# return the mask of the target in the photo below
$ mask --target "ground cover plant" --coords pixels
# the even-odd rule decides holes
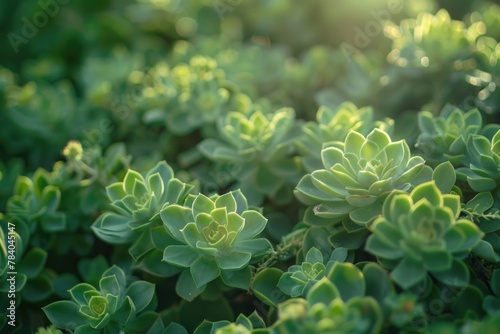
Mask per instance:
[[[276,1],[210,0],[136,0],[91,2],[83,0],[4,1],[0,4],[0,224],[0,333],[74,334],[134,334],[383,333],[498,333],[500,324],[500,5],[498,1],[477,0],[460,3],[446,0]]]

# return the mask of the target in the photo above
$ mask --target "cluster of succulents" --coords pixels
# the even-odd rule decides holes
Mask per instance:
[[[459,5],[447,0],[392,2],[372,0],[325,2],[206,0],[186,3],[178,0],[125,0],[121,3],[53,0],[7,1],[0,3],[0,25],[7,33],[0,46],[0,304],[9,316],[0,318],[0,332],[49,334],[76,333],[186,334],[333,333],[498,333],[500,316],[500,136],[498,87],[500,50],[499,6],[489,0],[470,1]]]

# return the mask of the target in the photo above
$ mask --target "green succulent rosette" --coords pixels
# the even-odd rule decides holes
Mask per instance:
[[[382,312],[376,300],[372,297],[354,297],[347,301],[342,299],[337,288],[326,276],[313,286],[308,293],[306,299],[298,298],[292,298],[278,306],[278,321],[269,328],[260,332],[265,333],[273,334],[282,333],[295,333],[299,334],[314,333],[334,334],[349,333],[380,333],[383,322],[383,317]]]
[[[297,297],[301,296],[305,297],[310,288],[328,273],[335,262],[340,262],[345,261],[348,255],[347,250],[342,248],[338,248],[333,251],[329,261],[324,261],[323,255],[316,247],[312,247],[307,253],[304,260],[300,265],[298,264],[290,266],[287,272],[282,275],[278,283],[278,286],[283,292],[292,297]]]
[[[231,184],[235,189],[240,188],[246,194],[253,205],[260,205],[266,197],[278,203],[284,204],[292,200],[291,188],[300,178],[301,174],[300,161],[293,156],[294,148],[293,141],[298,130],[295,121],[295,111],[290,108],[282,108],[273,113],[267,114],[257,110],[248,115],[238,112],[231,112],[217,124],[221,139],[207,138],[198,146],[203,155],[217,164],[230,164],[234,167],[228,176],[228,184],[220,184],[221,187]],[[213,169],[215,174],[220,171],[217,166]]]
[[[326,106],[321,106],[318,110],[316,116],[316,121],[305,123],[302,127],[303,135],[297,139],[295,143],[304,165],[309,172],[323,168],[321,157],[321,150],[329,145],[329,143],[339,141],[343,142],[351,130],[357,131],[363,135],[366,135],[376,127],[391,134],[394,123],[393,120],[377,121],[374,118],[374,113],[373,108],[369,107],[357,108],[353,103],[345,102],[336,108],[330,108]]]
[[[265,228],[267,221],[257,210],[249,210],[246,199],[241,192],[237,190],[220,196],[216,194],[210,198],[202,194],[196,195],[190,195],[183,206],[176,204],[166,206],[161,212],[161,218],[166,228],[180,245],[168,245],[164,251],[163,261],[175,266],[184,268],[177,282],[176,290],[179,295],[188,300],[192,300],[204,291],[208,283],[220,277],[226,285],[244,289],[248,289],[251,274],[249,266],[259,256],[273,252],[273,247],[266,238],[255,238]]]
[[[449,160],[454,166],[459,167],[465,163],[465,156],[469,139],[472,135],[484,135],[490,133],[496,129],[498,125],[489,124],[483,127],[483,122],[481,114],[478,109],[473,109],[465,112],[458,108],[448,105],[442,109],[440,116],[435,117],[431,112],[425,111],[420,112],[418,116],[418,124],[421,132],[417,140],[416,147],[422,154],[428,164],[434,167],[438,164]]]
[[[301,179],[294,192],[297,198],[305,204],[310,206],[304,215],[304,221],[310,225],[321,226],[330,226],[347,219],[362,227],[370,223],[380,214],[384,200],[393,190],[409,191],[419,179],[419,175],[424,168],[424,160],[420,157],[411,157],[410,150],[405,141],[392,142],[388,134],[379,129],[375,129],[366,136],[352,130],[347,136],[344,143],[336,142],[329,147],[322,150],[322,157],[324,169],[314,171]]]
[[[49,233],[60,232],[65,230],[67,225],[66,220],[66,216],[64,212],[58,211],[61,199],[61,191],[54,183],[49,173],[42,169],[38,169],[34,174],[32,178],[25,176],[20,176],[17,178],[14,190],[14,195],[7,201],[7,212],[8,216],[25,221],[32,235],[35,231]]]
[[[108,197],[113,211],[107,211],[101,214],[93,224],[91,228],[99,238],[111,244],[121,244],[130,245],[129,250],[130,255],[138,262],[138,267],[147,272],[163,277],[177,275],[179,269],[161,262],[164,247],[165,243],[175,243],[175,240],[171,238],[161,222],[160,211],[164,205],[183,203],[194,187],[193,185],[187,184],[174,177],[174,173],[172,169],[165,161],[161,161],[143,176],[135,170],[128,170],[122,182],[113,183],[106,188]]]
[[[104,212],[92,225],[92,229],[101,239],[113,244],[124,244],[133,242],[144,228],[160,221],[159,213],[164,204],[182,203],[194,186],[186,184],[175,178],[173,170],[166,162],[162,161],[142,176],[139,172],[129,169],[122,182],[117,182],[109,185],[106,189],[113,211]]]
[[[98,288],[86,283],[80,283],[69,290],[71,300],[57,301],[42,308],[50,322],[58,328],[77,333],[146,333],[158,319],[159,315],[152,311],[156,308],[156,298],[154,290],[154,284],[144,281],[136,281],[128,284],[125,272],[117,266],[113,266],[104,272],[99,282]]]
[[[385,266],[392,269],[391,277],[398,285],[406,289],[414,286],[426,279],[428,273],[432,274],[437,280],[452,286],[463,286],[469,283],[470,274],[467,265],[462,261],[468,254],[481,240],[483,234],[475,224],[466,219],[458,219],[461,210],[460,197],[455,194],[443,194],[434,181],[429,181],[418,186],[409,194],[395,194],[384,203],[382,216],[376,220],[371,228],[372,232],[366,243],[366,251],[377,256],[378,260]]]
[[[457,168],[457,177],[461,180],[468,183],[471,189],[476,192],[482,192],[491,191],[497,189],[500,182],[500,130],[498,130],[490,141],[486,136],[478,135],[474,135],[469,137],[467,144],[465,156],[465,167]]]

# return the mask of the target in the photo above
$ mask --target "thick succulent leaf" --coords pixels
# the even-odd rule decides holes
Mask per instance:
[[[165,184],[167,184],[169,180],[173,178],[174,174],[173,170],[165,161],[161,161],[147,173],[146,178],[147,179],[152,175],[158,173]]]
[[[482,192],[473,197],[470,201],[465,204],[464,209],[472,210],[475,212],[479,213],[483,213],[487,210],[493,205],[494,201],[492,194],[489,192]]]
[[[252,273],[250,267],[247,266],[239,270],[221,270],[220,276],[222,280],[226,285],[244,290],[248,290],[250,283]]]
[[[439,165],[434,169],[432,178],[435,182],[437,186],[443,194],[447,194],[450,192],[456,181],[456,175],[455,170],[452,164],[448,161]]]
[[[236,240],[247,240],[253,238],[263,231],[267,223],[267,219],[258,212],[256,211],[251,210],[243,212],[242,217],[245,221],[243,229],[239,233]]]
[[[432,271],[442,271],[450,269],[452,265],[452,260],[453,260],[451,255],[448,251],[440,250],[424,249],[421,253],[423,261],[427,270]]]
[[[242,241],[238,241],[234,244],[233,249],[240,252],[250,253],[253,257],[265,254],[270,254],[274,251],[272,245],[268,239],[262,238],[247,240]]]
[[[386,271],[379,265],[375,263],[367,263],[363,268],[363,274],[366,286],[365,293],[366,296],[370,296],[376,299],[379,304],[383,304],[386,297],[391,295],[395,293],[395,289],[392,282],[389,277]]]
[[[155,174],[150,175],[147,180],[148,184],[148,188],[151,195],[154,194],[156,198],[160,198],[164,193],[166,185],[161,178],[160,174],[159,173],[155,173]],[[160,203],[163,204],[165,203]]]
[[[382,211],[382,204],[377,201],[365,207],[359,208],[349,213],[349,216],[352,221],[360,225],[365,226],[368,224],[380,215]]]
[[[266,304],[270,306],[274,307],[278,304],[284,302],[287,298],[285,294],[277,287],[277,285],[283,273],[282,271],[276,268],[267,268],[257,273],[252,283],[252,289],[255,295],[262,301]]]
[[[236,212],[237,203],[232,193],[228,193],[223,195],[222,195],[216,199],[215,203],[215,207],[218,208],[224,208],[229,212]]]
[[[364,296],[366,287],[364,278],[362,272],[356,267],[350,263],[344,263],[337,262],[333,266],[330,272],[329,271],[326,275],[333,283],[338,290],[340,297],[345,301],[357,296]]]
[[[326,169],[328,169],[338,163],[342,163],[343,153],[340,149],[334,147],[330,147],[322,150],[321,153],[323,165]]]
[[[181,297],[189,301],[192,301],[205,290],[206,286],[202,286],[198,287],[195,283],[189,269],[184,269],[181,274],[177,280],[176,287],[176,293]]]
[[[315,208],[310,207],[308,208],[307,208],[304,214],[303,221],[304,223],[314,227],[323,227],[333,225],[339,222],[345,217],[346,213],[344,213],[335,217],[329,216],[328,218],[324,218],[319,216],[315,214],[314,209]]]
[[[23,256],[22,261],[18,264],[16,269],[20,272],[24,273],[28,279],[32,279],[39,275],[45,266],[47,258],[47,252],[39,248],[32,248]]]
[[[121,288],[119,283],[118,280],[115,275],[111,275],[113,276],[108,276],[102,277],[99,283],[100,290],[104,296],[108,294],[110,294],[114,296],[119,296],[121,291]]]
[[[127,194],[129,194],[129,195],[134,193],[134,186],[136,182],[136,180],[142,182],[144,185],[145,181],[144,179],[138,172],[129,169],[126,174],[123,181],[123,186]]]
[[[131,284],[127,289],[126,294],[132,301],[134,305],[137,312],[139,312],[146,308],[151,302],[153,299],[155,291],[155,285],[149,282],[143,281],[136,281]]]
[[[435,206],[443,206],[443,201],[442,194],[437,186],[434,181],[424,183],[416,187],[410,194],[414,204],[422,199],[426,200]]]
[[[352,153],[358,155],[359,155],[360,150],[365,141],[365,137],[361,134],[355,131],[350,131],[345,140],[345,152],[348,153]]]
[[[215,209],[215,204],[211,199],[206,196],[202,194],[198,194],[200,195],[197,195],[192,205],[192,210],[194,218],[195,217],[200,213],[209,213],[213,210]]]
[[[46,306],[42,308],[45,314],[51,323],[57,327],[69,330],[73,330],[77,327],[85,324],[86,320],[79,312],[79,307],[75,303],[68,301],[57,301]]]
[[[466,264],[458,260],[454,260],[450,269],[439,271],[433,271],[432,274],[436,279],[445,284],[449,286],[462,287],[468,284],[470,279],[470,272]]]
[[[220,270],[218,266],[215,261],[203,257],[199,257],[191,266],[190,269],[191,275],[197,287],[200,288],[204,286],[215,279],[220,276]]]
[[[222,253],[222,252],[218,253],[216,259],[220,268],[224,270],[237,270],[242,268],[248,264],[252,256],[252,254],[248,252],[244,252],[232,251],[233,252],[225,253],[227,252]]]
[[[243,214],[243,212],[248,210],[248,204],[246,199],[240,189],[236,189],[238,190],[232,191],[232,195],[235,201],[236,205],[236,213],[240,214],[239,215]]]
[[[163,261],[179,266],[184,267],[190,267],[198,257],[200,255],[194,249],[189,246],[185,245],[171,245],[165,248],[163,257]]]
[[[323,263],[323,256],[321,252],[315,247],[313,247],[307,252],[305,260],[310,263],[314,264],[315,263]]]
[[[340,296],[340,294],[337,286],[328,279],[329,278],[324,277],[318,282],[308,291],[307,296],[307,302],[310,308],[311,307],[316,304],[322,304],[329,305],[332,301]]]
[[[163,222],[165,226],[172,235],[175,238],[180,241],[184,241],[183,235],[181,231],[188,223],[194,220],[191,209],[189,208],[174,204],[166,207],[162,210],[160,215]]]
[[[294,194],[297,199],[303,203],[307,205],[314,205],[319,203],[325,201],[331,200],[331,196],[329,196],[317,188],[313,182],[310,174],[303,177],[299,182],[295,190],[294,189]]]
[[[425,279],[426,273],[425,268],[423,263],[407,258],[405,258],[399,263],[391,273],[391,277],[394,281],[396,283],[404,289],[407,289],[417,284]]]
[[[311,175],[311,180],[314,187],[323,193],[327,196],[331,198],[339,197],[341,198],[348,195],[347,191],[337,186],[339,178],[342,182],[345,180],[333,175],[330,171],[324,170],[316,170]],[[344,178],[350,178],[345,174],[341,174],[346,176]]]
[[[87,300],[85,299],[84,294],[88,291],[96,291],[95,287],[89,284],[85,283],[80,283],[75,286],[69,290],[69,294],[70,294],[74,301],[80,305],[85,305],[87,304]]]
[[[101,239],[109,243],[114,244],[124,244],[129,243],[133,240],[135,233],[127,226],[130,221],[130,217],[127,217],[113,213],[107,212],[98,217],[98,218],[91,227],[95,234]]]
[[[483,236],[484,235],[475,224],[465,219],[461,219],[455,224],[454,229],[460,229],[464,233],[465,237],[465,241],[457,251],[468,251],[477,245]]]

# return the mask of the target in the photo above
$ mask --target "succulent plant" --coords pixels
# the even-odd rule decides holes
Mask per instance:
[[[292,298],[278,306],[278,321],[269,328],[260,332],[265,333],[295,333],[299,334],[312,333],[379,333],[381,330],[383,319],[382,313],[378,304],[372,297],[355,297],[346,302],[341,298],[337,289],[333,283],[325,277],[313,286],[309,291],[306,299],[298,298]]]
[[[373,109],[369,107],[358,108],[353,104],[349,102],[345,102],[335,109],[323,106],[318,109],[315,122],[307,122],[302,127],[303,135],[297,139],[296,144],[297,150],[301,157],[303,163],[308,171],[312,172],[323,168],[321,157],[321,150],[329,145],[329,143],[337,141],[343,142],[351,130],[357,131],[363,135],[368,135],[374,128],[378,128],[390,134],[394,125],[392,120],[388,119],[384,121],[375,121],[374,116]]]
[[[44,307],[43,310],[53,325],[60,329],[85,333],[117,333],[121,332],[134,333],[145,333],[152,326],[159,316],[153,311],[156,306],[156,301],[153,284],[145,281],[136,281],[128,284],[125,272],[117,266],[113,266],[104,272],[99,282],[99,289],[87,283],[80,283],[69,290],[72,300],[57,301]]]
[[[411,18],[402,21],[398,30],[395,26],[388,30],[389,36],[393,41],[393,49],[387,59],[400,67],[417,68],[423,71],[442,71],[445,66],[451,66],[454,61],[466,59],[471,57],[473,41],[477,35],[476,31],[473,29],[468,30],[462,21],[452,20],[446,10],[441,9],[434,15],[430,13],[420,13],[416,19]]]
[[[237,105],[233,103],[241,98],[234,85],[225,79],[225,72],[217,66],[217,61],[209,57],[197,55],[189,59],[188,63],[181,63],[171,68],[165,63],[159,63],[146,73],[138,72],[131,78],[131,83],[142,91],[142,98],[137,101],[139,109],[144,110],[143,120],[150,124],[166,122],[167,129],[176,135],[186,135],[198,129],[214,124],[217,119],[225,114]]]
[[[465,161],[465,155],[469,138],[473,135],[492,133],[499,126],[491,124],[483,127],[482,117],[478,109],[473,109],[465,112],[458,108],[448,105],[443,108],[439,117],[434,117],[432,113],[427,111],[419,112],[418,119],[419,128],[421,132],[417,140],[416,147],[422,154],[428,164],[434,167],[438,164],[449,160],[456,167],[460,167]]]
[[[335,249],[332,253],[330,260],[326,263],[325,262],[322,254],[317,248],[313,247],[306,253],[305,261],[301,263],[303,264],[290,266],[287,272],[283,274],[278,283],[278,287],[285,293],[291,297],[306,296],[309,289],[328,273],[330,269],[336,261],[344,261],[347,256],[347,250],[340,248]]]
[[[458,219],[461,207],[459,195],[453,194],[443,194],[434,181],[430,181],[419,185],[409,194],[395,194],[386,200],[383,207],[383,215],[375,221],[371,228],[372,232],[367,241],[366,250],[375,255],[384,266],[392,269],[391,276],[394,281],[403,288],[409,288],[423,281],[426,277],[427,273],[431,273],[436,279],[452,286],[463,286],[469,282],[469,270],[463,260],[471,250],[479,243],[483,234],[475,224],[465,219]]]
[[[22,220],[26,222],[32,234],[36,231],[41,231],[49,233],[64,231],[66,228],[66,215],[58,210],[61,198],[60,189],[53,185],[53,181],[49,173],[42,169],[38,169],[31,178],[24,176],[19,176],[16,182],[13,196],[8,200],[7,207],[7,213],[10,217]]]
[[[468,138],[465,155],[465,167],[457,168],[457,176],[461,181],[466,181],[472,190],[476,192],[482,192],[491,191],[497,188],[500,183],[500,131],[499,129],[490,141],[486,136],[478,135],[473,135]]]
[[[234,322],[225,321],[225,320],[213,322],[205,321],[197,327],[193,334],[213,333],[220,334],[250,334],[255,332],[253,331],[264,328],[265,326],[264,320],[255,311],[247,317],[241,313]]]
[[[294,193],[299,200],[309,206],[304,217],[305,222],[312,225],[334,225],[348,218],[357,225],[365,226],[372,221],[380,214],[384,200],[393,190],[408,191],[418,182],[418,177],[424,166],[424,160],[420,157],[411,157],[409,148],[405,141],[392,142],[388,134],[381,130],[375,129],[365,137],[358,132],[352,131],[346,136],[345,143],[337,142],[322,150],[322,161],[325,169],[317,170],[303,177],[298,184]]]
[[[109,211],[104,213],[93,223],[92,230],[102,239],[113,244],[124,244],[134,242],[143,230],[156,222],[160,222],[159,212],[165,204],[182,203],[194,186],[183,183],[175,177],[172,169],[164,160],[150,170],[143,176],[136,171],[129,169],[122,182],[113,183],[106,188],[107,194],[114,212]]]
[[[175,177],[172,168],[164,160],[155,166],[143,176],[134,170],[128,170],[122,182],[113,183],[106,188],[113,211],[103,212],[92,225],[92,229],[97,236],[107,242],[114,244],[129,244],[129,254],[138,262],[138,268],[158,276],[172,276],[180,272],[178,268],[161,262],[165,243],[175,243],[174,239],[169,236],[161,221],[160,212],[164,205],[183,203],[194,186],[182,182]]]
[[[495,203],[495,200],[491,192],[481,192],[468,201],[462,208],[462,213],[466,214],[470,220],[477,224],[477,225],[485,235],[472,251],[479,256],[483,259],[495,263],[500,261],[500,210],[498,209],[499,203]],[[498,194],[496,198],[498,202]]]
[[[291,197],[287,196],[289,188],[297,182],[300,177],[300,165],[298,160],[291,156],[294,150],[292,139],[295,135],[294,111],[289,108],[282,108],[271,114],[265,114],[259,110],[254,111],[251,115],[246,115],[236,112],[229,113],[225,119],[221,119],[217,125],[222,139],[206,139],[200,143],[199,149],[207,158],[215,162],[224,163],[232,163],[235,167],[229,181],[237,181],[233,188],[241,188],[243,192],[249,196],[252,205],[260,205],[265,196],[277,202],[284,203],[290,201]]]
[[[273,247],[267,239],[261,238],[254,238],[265,228],[267,221],[258,211],[249,210],[246,199],[241,191],[237,190],[220,196],[215,194],[210,198],[202,194],[189,196],[184,205],[173,204],[165,207],[161,212],[161,218],[166,228],[180,245],[168,245],[164,251],[163,261],[176,266],[184,268],[177,282],[176,290],[179,295],[188,300],[192,300],[206,289],[207,284],[220,277],[226,285],[244,289],[248,289],[250,278],[250,270],[249,265],[256,257],[273,252]]]
[[[51,325],[51,326],[44,328],[42,327],[37,329],[37,330],[36,334],[62,334],[64,333],[55,327],[56,326]]]

